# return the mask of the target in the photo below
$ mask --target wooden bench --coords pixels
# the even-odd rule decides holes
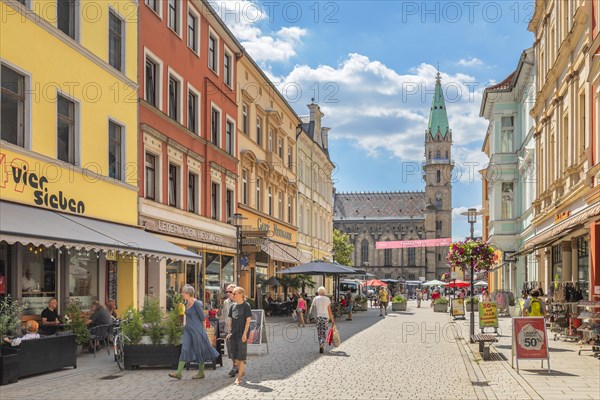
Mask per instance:
[[[479,345],[479,352],[482,354],[483,360],[490,360],[490,347],[491,343],[499,342],[495,336],[482,334],[475,334],[471,336],[472,342],[477,342]]]

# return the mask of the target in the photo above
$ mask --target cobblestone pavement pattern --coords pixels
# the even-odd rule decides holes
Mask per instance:
[[[106,352],[80,357],[78,370],[66,369],[52,374],[22,379],[17,383],[0,388],[0,400],[20,400],[24,398],[77,400],[86,399],[237,399],[395,399],[400,398],[415,399],[600,399],[599,362],[587,355],[573,361],[572,344],[549,343],[552,347],[558,344],[552,377],[539,368],[539,363],[523,364],[521,377],[510,366],[510,361],[482,361],[473,346],[465,342],[469,325],[463,321],[453,322],[445,313],[433,313],[426,301],[419,310],[410,301],[408,312],[391,313],[385,318],[379,317],[378,310],[356,313],[353,322],[340,321],[338,325],[342,340],[341,346],[319,355],[314,325],[298,328],[287,318],[268,318],[269,354],[249,356],[246,381],[243,386],[235,386],[227,373],[231,367],[229,359],[215,371],[207,369],[205,380],[191,380],[194,371],[185,371],[182,381],[171,380],[164,369],[144,369],[120,372]],[[510,360],[510,338],[503,337],[497,350],[508,354]],[[500,331],[509,332],[511,327],[502,325]]]

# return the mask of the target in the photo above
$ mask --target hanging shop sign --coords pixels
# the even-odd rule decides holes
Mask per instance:
[[[518,363],[519,359],[536,360],[542,360],[542,369],[543,367],[543,360],[547,360],[548,364],[548,372],[550,372],[549,352],[548,347],[548,341],[545,321],[545,317],[515,317],[513,320],[513,334],[512,355],[513,361],[516,360],[517,372],[519,372],[519,367]]]
[[[496,302],[480,302],[478,307],[479,313],[479,324],[481,330],[488,327],[498,328],[498,311]]]

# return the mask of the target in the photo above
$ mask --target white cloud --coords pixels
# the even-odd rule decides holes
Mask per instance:
[[[308,33],[306,29],[295,27],[282,27],[276,32],[269,32],[263,29],[268,22],[269,17],[257,1],[249,0],[221,0],[217,2],[210,2],[211,6],[217,12],[240,42],[256,62],[263,66],[269,62],[280,62],[287,61],[296,55],[296,48],[302,45],[302,37]]]
[[[472,67],[484,65],[483,61],[475,57],[472,57],[468,59],[460,59],[457,64],[460,66],[468,67]]]

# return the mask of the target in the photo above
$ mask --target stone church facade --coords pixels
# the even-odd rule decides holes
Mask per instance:
[[[354,266],[363,268],[381,278],[413,280],[438,278],[448,270],[446,259],[447,247],[410,248],[377,250],[374,244],[379,241],[419,240],[452,237],[452,189],[451,180],[454,164],[451,157],[452,133],[449,127],[440,74],[438,72],[424,145],[425,149],[422,170],[425,192],[368,192],[334,193],[334,228],[349,234],[354,247],[353,261]]]

